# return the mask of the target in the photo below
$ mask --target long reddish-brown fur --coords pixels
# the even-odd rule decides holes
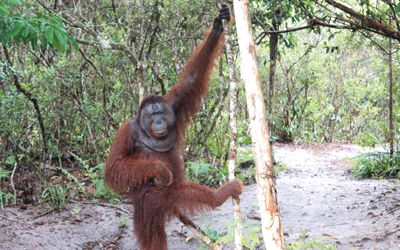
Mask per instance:
[[[223,204],[229,197],[239,195],[242,191],[243,185],[240,181],[228,182],[215,191],[207,187],[191,182],[185,181],[185,168],[179,154],[187,125],[198,111],[202,100],[207,94],[209,79],[224,42],[224,34],[218,36],[213,33],[211,27],[202,43],[197,46],[193,54],[188,61],[182,74],[181,79],[169,92],[166,96],[158,98],[163,100],[171,106],[175,114],[175,146],[167,152],[159,152],[152,150],[137,150],[132,138],[130,124],[135,118],[124,123],[117,131],[106,162],[105,181],[117,193],[129,190],[129,195],[134,207],[134,233],[142,250],[167,250],[165,224],[174,216],[180,216],[180,214],[188,214],[192,215],[197,211],[201,211],[213,209]],[[172,180],[169,184],[161,187],[154,184],[151,179],[162,180]],[[147,100],[144,100],[139,110],[140,113]]]

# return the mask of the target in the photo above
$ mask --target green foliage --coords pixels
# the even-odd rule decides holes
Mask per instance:
[[[0,17],[2,17],[6,16],[9,12],[8,5],[11,9],[15,6],[13,5],[22,5],[23,3],[23,1],[21,0],[0,0]]]
[[[276,174],[282,173],[281,172],[286,170],[288,166],[287,165],[286,163],[278,162],[277,162],[275,166],[274,164],[274,167]]]
[[[150,70],[153,63],[167,91],[177,82],[182,67],[194,48],[202,39],[201,31],[210,24],[213,16],[217,11],[214,3],[203,1],[149,1],[139,6],[137,1],[130,6],[117,3],[117,9],[109,8],[109,1],[98,1],[95,6],[77,5],[79,15],[66,7],[51,14],[35,2],[18,0],[0,0],[0,41],[5,47],[9,47],[13,68],[3,60],[0,65],[0,157],[11,161],[10,155],[23,155],[36,166],[37,159],[42,159],[44,144],[51,152],[44,158],[57,159],[61,165],[69,161],[70,152],[75,152],[90,182],[96,189],[95,197],[108,197],[113,202],[120,202],[119,196],[115,197],[104,187],[102,163],[106,156],[118,125],[135,116],[139,103],[138,77],[143,75],[146,94],[161,94],[161,88],[157,76]],[[368,132],[376,133],[379,138],[387,137],[386,103],[388,70],[385,55],[356,33],[315,27],[307,30],[279,35],[279,53],[277,66],[275,92],[275,116],[273,121],[275,132],[270,139],[289,139],[298,142],[314,143],[346,140],[370,146],[375,142]],[[209,185],[217,185],[226,181],[228,173],[225,162],[229,146],[229,123],[228,98],[211,113],[210,108],[227,87],[227,67],[224,61],[219,73],[215,73],[211,79],[209,94],[189,134],[188,143],[192,142],[201,126],[206,127],[194,149],[195,159],[205,159],[200,163],[190,163],[188,167],[188,178]],[[286,0],[272,1],[250,1],[253,15],[269,28],[274,19],[282,30],[309,19],[302,9],[325,20],[329,17],[329,13],[315,6],[312,1],[296,2]],[[142,75],[121,51],[101,49],[97,46],[82,46],[81,51],[86,57],[76,50],[78,46],[72,36],[80,32],[58,14],[62,11],[84,21],[88,27],[95,27],[100,36],[109,41],[128,45],[137,55],[145,69]],[[238,144],[243,147],[251,144],[251,140],[244,87],[238,82]],[[268,99],[269,53],[269,39],[264,39],[257,51],[261,59],[259,67],[266,104]],[[31,102],[16,89],[10,74],[15,73],[21,82],[21,86],[36,98],[41,112],[48,141],[42,141],[36,110]],[[388,25],[388,12],[386,4],[382,2],[382,8],[370,8],[370,4],[357,6],[364,11],[369,11],[373,17],[380,17]],[[238,155],[238,163],[253,159],[249,151]],[[257,38],[265,30],[256,22],[254,28]],[[97,39],[82,31],[81,40],[92,41]],[[375,39],[383,47],[387,46],[387,39]],[[400,113],[399,104],[394,103],[394,114]],[[215,119],[203,125],[207,116]],[[399,88],[394,87],[394,95],[399,96]],[[395,76],[399,74],[399,68],[394,67]],[[399,54],[394,54],[394,60],[399,61]],[[394,7],[398,14],[400,4]],[[400,116],[395,116],[396,122],[400,122]],[[396,174],[396,168],[389,171]],[[75,187],[80,185],[74,179]],[[217,118],[219,107],[222,111]],[[242,174],[238,172],[239,178],[243,179]],[[235,63],[239,67],[237,57]]]
[[[76,215],[82,210],[79,209],[73,208],[71,213],[73,217],[74,216]]]
[[[238,165],[243,162],[250,161],[254,161],[254,157],[253,153],[252,148],[239,147],[237,150],[237,153]]]
[[[324,31],[317,35],[308,34],[304,30],[296,33],[295,39],[297,44],[295,48],[289,50],[280,48],[281,53],[278,57],[278,65],[276,74],[275,97],[275,115],[274,119],[275,129],[274,136],[278,136],[280,140],[290,139],[296,142],[308,142],[315,143],[339,141],[347,141],[362,142],[369,131],[382,135],[386,135],[387,119],[385,113],[388,106],[385,98],[387,94],[388,72],[387,63],[381,56],[381,52],[374,47],[366,49],[367,41],[349,32],[333,32]],[[264,84],[264,95],[267,96],[268,90],[269,63],[265,63],[265,67],[260,67],[261,80]],[[269,57],[269,51],[265,48],[261,53],[260,57]],[[394,113],[398,112],[398,105],[395,104]],[[398,88],[394,88],[394,94],[398,95]],[[329,47],[329,53],[325,52]]]
[[[98,165],[94,167],[90,167],[90,166],[87,161],[84,160],[75,154],[71,152],[71,155],[79,161],[82,165],[85,171],[85,175],[89,177],[89,180],[91,183],[95,188],[95,197],[106,192],[104,185],[104,173],[105,163],[101,163]]]
[[[5,170],[0,167],[0,185],[3,180],[3,178],[8,178],[10,173],[12,172],[10,171]],[[7,202],[3,202],[3,197],[5,198],[7,194],[2,192],[1,185],[0,186],[0,207],[3,211],[4,207],[4,203],[5,203]]]
[[[317,249],[336,250],[336,245],[332,243],[328,243],[327,244],[328,240],[327,238],[318,237],[318,240],[310,239],[309,239],[305,242],[299,242],[291,243],[285,242],[285,249],[291,250],[304,249]]]
[[[207,235],[212,241],[212,242],[216,242],[218,239],[218,234],[217,230],[211,229],[210,230],[211,223],[212,222],[210,222],[203,231],[204,231]]]
[[[251,144],[252,141],[249,129],[249,122],[247,121],[243,122],[239,121],[238,123],[238,127],[237,140],[238,146],[245,146]]]
[[[201,162],[188,162],[187,166],[187,170],[186,174],[188,179],[196,182],[200,182],[204,184],[205,185],[211,186],[216,184],[219,185],[219,184],[227,182],[229,173],[229,170],[225,167],[221,169],[217,168],[217,167],[207,163]]]
[[[354,167],[355,171],[353,176],[360,177],[370,177],[374,178],[391,177],[395,177],[400,179],[400,148],[398,142],[394,148],[393,154],[390,154],[390,146],[385,143],[383,143],[375,136],[371,135],[381,146],[383,150],[374,150],[360,155],[354,158],[357,160]]]
[[[126,227],[126,224],[129,219],[129,217],[125,217],[125,218],[120,220],[118,224],[119,229],[120,228],[122,228]]]
[[[0,42],[5,46],[11,46],[13,41],[19,47],[21,40],[26,46],[29,42],[34,50],[38,48],[38,41],[44,49],[48,44],[53,48],[55,48],[59,51],[63,51],[68,49],[67,42],[68,41],[73,45],[75,49],[78,49],[78,45],[75,39],[69,35],[67,30],[65,30],[61,19],[53,14],[49,15],[40,12],[36,12],[35,15],[27,14],[15,14],[10,11],[4,2],[0,1],[0,27]],[[21,0],[9,0],[8,2],[11,10],[16,5],[22,5],[23,1]]]
[[[42,192],[40,197],[41,201],[39,203],[50,201],[53,203],[53,208],[59,209],[60,207],[63,209],[70,198],[67,194],[68,190],[72,188],[72,186],[66,185],[62,185],[52,184],[49,182],[44,182],[44,188]]]
[[[240,230],[248,232],[244,234],[243,235],[241,239],[241,240],[244,246],[250,249],[254,249],[255,246],[260,243],[260,239],[258,235],[256,234],[261,232],[261,227],[257,226],[253,226],[253,222],[251,221],[247,221],[245,225]],[[229,234],[219,237],[216,241],[216,243],[219,243],[224,242],[225,244],[229,242],[233,242],[235,241],[234,237],[235,233],[235,222],[234,217],[228,224],[228,230]]]
[[[63,174],[67,176],[73,180],[80,188],[85,195],[86,195],[86,193],[85,189],[79,180],[65,169],[61,167],[55,167],[57,168],[53,168],[53,169],[61,171],[62,173]]]

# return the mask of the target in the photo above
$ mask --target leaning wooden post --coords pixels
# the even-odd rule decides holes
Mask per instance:
[[[261,86],[255,51],[254,41],[251,26],[249,11],[249,0],[234,0],[234,9],[240,53],[240,60],[241,76],[245,85],[247,104],[250,122],[250,128],[257,174],[256,178],[257,182],[257,196],[259,203],[261,213],[262,229],[265,245],[268,250],[275,249],[284,249],[284,243],[277,198],[275,189],[276,183],[276,176],[274,171],[270,146],[269,130],[267,125],[266,112]]]

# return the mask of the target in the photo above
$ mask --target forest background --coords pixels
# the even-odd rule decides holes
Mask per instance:
[[[35,0],[0,0],[0,205],[38,203],[50,200],[55,208],[63,207],[68,200],[85,197],[98,199],[106,197],[117,203],[121,197],[113,195],[103,184],[104,162],[116,131],[123,122],[135,116],[141,99],[150,94],[164,95],[178,80],[181,70],[196,45],[203,39],[205,31],[218,11],[218,1],[81,0],[49,1]],[[399,55],[400,3],[392,0],[383,1],[353,0],[339,2],[311,0],[249,1],[261,79],[272,140],[299,143],[350,142],[365,146],[383,145],[383,151],[376,155],[364,157],[369,163],[355,164],[359,175],[376,177],[385,176],[399,177],[400,168],[397,144],[400,135],[398,125],[400,119],[398,99]],[[229,149],[229,79],[225,53],[211,80],[209,95],[190,131],[185,151],[182,156],[187,164],[188,178],[212,186],[218,186],[227,179],[227,164]],[[244,89],[240,80],[237,39],[233,28],[234,54],[238,87],[238,164],[251,165],[254,159],[248,146],[251,142]],[[381,159],[384,163],[371,164],[373,159]]]

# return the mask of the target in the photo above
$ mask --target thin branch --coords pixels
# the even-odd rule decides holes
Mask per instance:
[[[34,219],[36,219],[43,216],[48,214],[54,211],[55,210],[57,209],[55,208],[53,208],[49,210],[34,217]]]
[[[15,171],[17,167],[18,157],[16,157],[12,173],[10,177],[10,184],[13,190],[14,194],[14,205],[16,205],[17,196],[16,191],[14,184],[13,178],[14,178]]]
[[[134,216],[133,215],[130,211],[126,209],[121,206],[116,205],[112,205],[103,203],[89,202],[72,202],[75,203],[82,204],[99,205],[104,207],[108,207],[118,209],[130,215],[130,216]]]
[[[188,218],[184,215],[183,214],[179,214],[179,217],[180,221],[194,233],[196,234],[198,238],[199,238],[213,250],[221,250],[221,247],[218,245],[213,243],[211,239],[209,237],[201,228],[196,225]]]
[[[112,0],[112,4],[113,10],[115,15],[116,23],[119,24],[118,17],[115,4],[114,0]]]
[[[220,101],[221,97],[218,93],[216,100],[211,108],[208,113],[209,114],[200,127],[200,129],[197,133],[197,136],[190,145],[185,157],[185,163],[190,157],[190,155],[194,148],[198,144],[200,140],[204,135],[207,124],[209,124],[212,117],[218,104],[222,106],[215,117],[209,132],[208,135],[210,134],[210,130],[211,132],[215,126],[216,120],[218,119],[221,109],[223,109],[224,102],[229,90],[227,87],[224,91],[222,95],[222,101]],[[206,142],[207,138],[207,137],[203,138]]]
[[[156,78],[156,80],[160,83],[161,87],[162,95],[166,95],[166,91],[164,82],[163,78],[161,78],[156,69],[153,62],[148,58],[147,59],[149,65],[150,65],[152,72]]]
[[[83,57],[95,70],[98,75],[104,80],[104,76],[103,75],[100,71],[94,64],[86,55],[80,47],[79,50],[79,51]]]
[[[79,51],[86,61],[92,66],[103,81],[103,97],[102,95],[103,102],[103,106],[102,104],[103,109],[110,120],[111,123],[114,128],[114,129],[118,129],[118,123],[116,122],[111,114],[107,108],[106,103],[106,91],[105,80],[103,75],[100,71],[94,64],[86,55],[82,50],[83,49],[79,48]]]
[[[61,83],[69,90],[71,94],[66,96],[72,96],[72,98],[71,99],[73,104],[75,105],[79,112],[81,112],[85,118],[86,118],[100,130],[105,134],[108,132],[101,127],[97,125],[98,123],[94,121],[84,112],[80,106],[81,104],[82,106],[82,102],[74,92],[75,91],[72,91],[70,86],[69,86],[64,82],[63,78],[59,78],[61,79]],[[78,104],[76,103],[77,101],[78,103]]]
[[[107,43],[107,44],[111,50],[119,50],[123,51],[132,63],[136,66],[141,62],[135,57],[135,56],[127,45],[118,43]],[[104,48],[104,44],[103,46],[101,42],[92,41],[88,41],[79,39],[76,39],[77,42],[84,45],[98,46],[99,47]]]
[[[388,55],[389,54],[388,51],[376,42],[369,36],[363,32],[359,32],[368,39],[378,47],[386,54]]]
[[[396,5],[395,5],[391,2],[388,0],[383,0],[383,2],[385,2],[388,6],[389,4],[389,6],[392,11],[391,16],[394,20],[396,24],[397,30],[399,33],[400,29],[400,28],[396,13],[395,9],[396,7]]]
[[[47,138],[45,130],[45,128],[42,115],[39,107],[38,102],[34,95],[26,90],[20,85],[19,80],[17,75],[12,71],[12,76],[14,80],[14,83],[17,88],[26,98],[32,102],[36,111],[38,115],[39,127],[40,125],[42,136],[43,144],[43,148],[45,155],[47,152]],[[3,46],[4,53],[7,61],[10,67],[13,67],[11,59],[8,50],[6,46]]]
[[[49,67],[49,64],[39,56],[37,55],[36,54],[30,47],[26,46],[26,47],[28,50],[29,51],[40,61],[41,61],[41,62],[44,66]],[[39,50],[40,52],[40,49]]]
[[[119,127],[118,123],[113,119],[113,117],[107,108],[106,88],[106,83],[103,79],[103,96],[102,94],[103,103],[102,105],[103,109],[110,120],[111,124],[112,124],[113,128],[117,130]]]
[[[1,218],[15,222],[19,222],[19,221],[12,219],[9,218],[4,216],[0,215],[0,219]]]

